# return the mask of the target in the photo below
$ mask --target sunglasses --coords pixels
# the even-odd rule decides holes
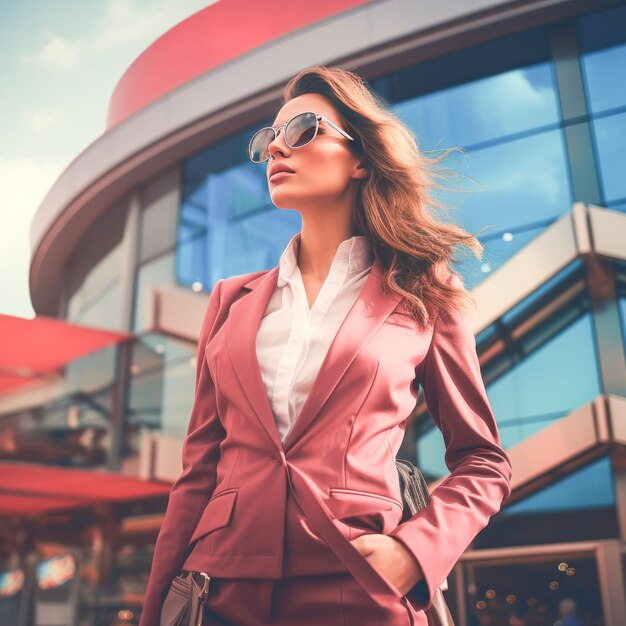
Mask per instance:
[[[270,159],[269,144],[276,139],[281,128],[285,128],[284,134],[285,142],[290,148],[301,148],[312,142],[317,135],[320,121],[324,122],[336,130],[349,140],[354,141],[352,137],[324,116],[309,111],[298,114],[286,123],[275,127],[264,127],[257,131],[252,137],[249,143],[248,152],[250,160],[255,163],[261,163]]]

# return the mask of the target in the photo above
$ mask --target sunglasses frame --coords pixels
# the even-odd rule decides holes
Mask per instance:
[[[262,163],[269,160],[270,156],[260,161],[256,161],[252,159],[252,144],[256,136],[261,132],[265,130],[272,130],[274,133],[274,138],[268,144],[268,145],[277,138],[281,129],[286,127],[297,118],[303,115],[310,114],[314,115],[316,120],[315,131],[312,138],[307,143],[300,146],[291,146],[287,140],[286,131],[284,136],[286,145],[292,149],[296,149],[304,147],[309,144],[317,137],[319,128],[319,123],[323,121],[336,130],[346,138],[351,141],[356,141],[348,134],[323,115],[319,115],[312,111],[306,111],[295,115],[288,122],[275,127],[267,126],[256,131],[252,136],[248,145],[248,156],[253,163]]]

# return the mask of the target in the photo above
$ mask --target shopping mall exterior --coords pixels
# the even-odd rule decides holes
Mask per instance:
[[[454,2],[331,0],[309,4],[222,0],[173,27],[140,55],[121,78],[111,97],[105,132],[72,161],[47,194],[32,223],[31,296],[36,313],[91,328],[119,331],[127,338],[69,362],[58,373],[7,389],[0,396],[2,491],[23,502],[0,517],[3,570],[23,566],[24,561],[71,554],[81,573],[59,587],[56,610],[100,614],[101,623],[136,622],[167,495],[162,489],[116,501],[117,480],[128,477],[167,487],[180,472],[181,446],[193,402],[196,340],[210,291],[218,279],[273,267],[287,242],[300,227],[300,214],[271,205],[264,167],[248,161],[247,142],[257,128],[273,123],[286,81],[305,66],[338,65],[360,73],[414,132],[421,149],[434,155],[457,145],[444,163],[459,173],[439,195],[451,208],[450,216],[472,232],[480,229],[486,257],[480,262],[464,257],[456,264],[476,300],[475,332],[485,383],[514,472],[511,496],[450,573],[446,595],[458,624],[507,624],[510,613],[528,612],[528,624],[554,624],[560,599],[574,597],[585,624],[626,624],[626,79],[626,3],[543,0]],[[417,463],[434,487],[447,473],[444,442],[421,396],[408,422],[401,456]],[[96,471],[102,499],[68,488],[63,476],[80,471],[84,488]],[[56,601],[39,589],[39,603]],[[35,467],[30,484],[22,477]]]

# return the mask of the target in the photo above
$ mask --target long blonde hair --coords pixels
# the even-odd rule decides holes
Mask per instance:
[[[349,144],[354,153],[364,157],[365,165],[371,172],[358,182],[354,211],[354,224],[356,232],[367,236],[384,269],[383,289],[400,293],[407,313],[422,327],[437,317],[440,307],[458,306],[467,307],[476,305],[467,289],[451,287],[446,281],[453,274],[452,263],[457,245],[464,247],[482,259],[484,249],[479,240],[459,226],[437,220],[430,212],[431,208],[446,212],[448,208],[431,196],[430,188],[446,189],[434,180],[446,177],[443,172],[452,170],[436,167],[451,151],[460,148],[450,148],[439,157],[428,157],[420,151],[413,133],[370,87],[357,74],[341,68],[318,65],[302,70],[287,83],[284,89],[284,103],[307,92],[325,96],[335,107],[346,130],[356,141]]]

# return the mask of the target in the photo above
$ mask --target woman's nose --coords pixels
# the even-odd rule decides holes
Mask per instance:
[[[279,152],[283,155],[290,155],[290,149],[285,142],[284,137],[284,128],[282,128],[277,131],[277,135],[274,140],[271,141],[268,146],[268,151],[271,157],[276,158],[276,153]]]

